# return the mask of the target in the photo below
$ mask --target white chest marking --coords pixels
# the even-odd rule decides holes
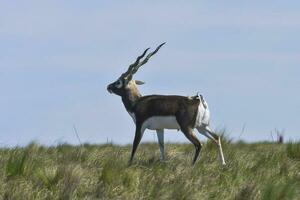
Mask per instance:
[[[164,129],[180,129],[180,127],[178,123],[177,122],[176,118],[173,116],[153,116],[155,117],[151,117],[146,120],[145,121],[142,125],[142,130],[147,129],[153,130]]]

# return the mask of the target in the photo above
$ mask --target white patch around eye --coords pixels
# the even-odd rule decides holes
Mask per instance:
[[[120,80],[118,80],[115,85],[117,88],[121,88],[123,85],[122,81]]]

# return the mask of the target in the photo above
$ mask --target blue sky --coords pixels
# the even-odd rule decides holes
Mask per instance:
[[[226,128],[231,137],[248,141],[271,140],[271,132],[275,129],[284,130],[286,139],[299,139],[300,104],[300,65],[300,1],[281,1],[151,1],[147,2],[135,1],[71,1],[0,1],[0,146],[24,145],[33,140],[49,145],[65,142],[78,144],[73,128],[74,123],[83,142],[104,143],[108,140],[118,144],[132,143],[134,135],[134,124],[123,106],[119,97],[111,95],[106,91],[106,85],[118,78],[146,47],[155,47],[166,40],[167,44],[134,76],[147,83],[139,88],[142,94],[169,94],[192,95],[200,91],[209,103],[212,117],[211,122],[213,127],[217,129]],[[165,141],[188,142],[182,134],[175,131],[167,131]],[[155,141],[154,132],[147,131],[142,141]],[[203,142],[204,137],[198,135]]]

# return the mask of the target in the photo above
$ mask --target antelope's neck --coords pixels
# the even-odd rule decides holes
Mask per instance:
[[[142,96],[138,90],[137,88],[133,88],[135,89],[130,89],[126,90],[125,94],[122,96],[122,100],[125,107],[128,112],[133,112],[133,108],[137,100]]]

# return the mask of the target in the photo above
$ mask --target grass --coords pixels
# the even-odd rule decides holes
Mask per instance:
[[[217,149],[212,143],[208,143],[203,146],[198,162],[193,166],[191,165],[194,149],[191,144],[166,144],[166,161],[162,162],[159,159],[159,149],[157,144],[143,144],[139,146],[134,162],[131,166],[127,164],[131,149],[131,145],[123,147],[112,145],[92,145],[86,144],[80,147],[66,144],[62,144],[55,147],[44,147],[34,143],[22,148],[18,147],[12,149],[4,148],[0,149],[0,199],[176,199],[236,199],[240,200],[247,199],[300,199],[300,143],[292,142],[285,144],[278,144],[263,142],[259,143],[247,144],[241,141],[236,143],[224,140],[223,145],[227,166],[221,166],[218,158]]]

